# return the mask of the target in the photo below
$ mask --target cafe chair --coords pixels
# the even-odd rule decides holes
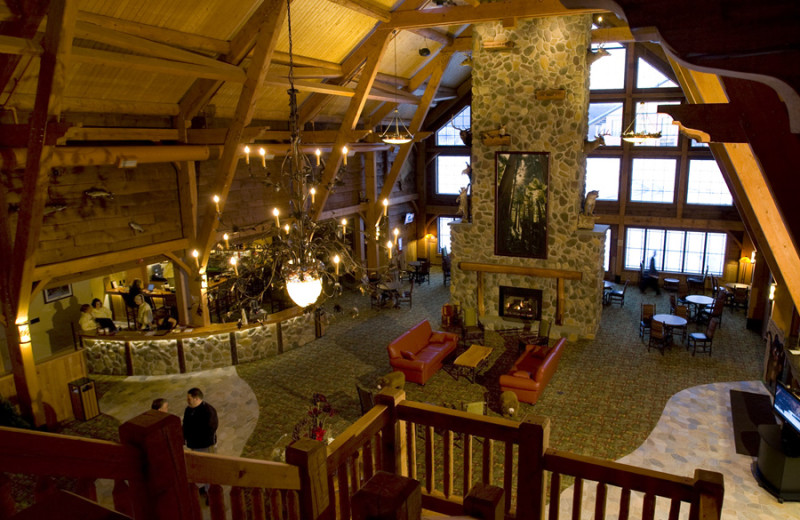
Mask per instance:
[[[670,314],[675,314],[675,310],[678,304],[676,295],[672,294],[671,294],[669,298],[670,306]]]
[[[743,308],[746,312],[748,305],[748,289],[745,287],[736,287],[733,292],[733,295],[731,301],[731,306],[734,310],[739,307]]]
[[[724,295],[718,295],[713,304],[710,308],[707,306],[699,311],[697,315],[697,323],[704,323],[709,322],[713,319],[717,319],[719,321],[718,325],[721,329],[722,316],[725,303],[725,299]]]
[[[471,308],[462,308],[460,319],[461,323],[461,340],[460,342],[462,346],[468,346],[472,344],[477,344],[484,345],[484,340],[485,328],[478,318],[476,310]]]
[[[520,353],[522,353],[527,345],[542,345],[546,346],[549,344],[550,328],[551,330],[552,321],[548,319],[541,319],[539,323],[538,333],[532,334],[524,330],[518,337],[518,348]]]
[[[650,335],[648,345],[648,353],[652,347],[658,348],[663,356],[667,343],[667,337],[664,324],[656,320],[651,320]]]
[[[412,306],[412,297],[414,286],[414,280],[412,279],[410,283],[410,287],[408,289],[404,289],[399,292],[396,302],[398,307],[403,303],[407,303],[410,309]]]
[[[697,351],[698,346],[705,351],[711,356],[712,344],[715,331],[719,322],[717,319],[711,319],[709,322],[705,332],[697,332],[689,334],[687,344],[687,349],[692,347],[692,356],[694,356]]]
[[[708,275],[708,268],[706,268],[705,272],[702,277],[688,277],[687,282],[690,293],[695,294],[705,294],[705,282]]]
[[[445,255],[442,259],[443,285],[449,285],[451,274],[451,261],[449,255]]]
[[[687,325],[681,326],[675,326],[671,327],[671,330],[673,337],[680,335],[683,342],[687,341],[686,340],[687,330]],[[687,320],[687,324],[689,320],[688,311],[688,307],[683,305],[678,305],[675,309],[674,315],[678,316]]]
[[[609,305],[615,303],[619,303],[622,307],[624,304],[625,292],[626,292],[629,282],[626,280],[623,286],[622,290],[615,290],[610,292],[608,296],[608,301]]]
[[[640,330],[640,337],[643,338],[645,333],[650,331],[652,317],[656,312],[656,304],[651,304],[641,303]]]
[[[430,284],[430,269],[431,263],[425,260],[419,267],[416,274],[416,282],[421,283],[427,280],[427,283]]]

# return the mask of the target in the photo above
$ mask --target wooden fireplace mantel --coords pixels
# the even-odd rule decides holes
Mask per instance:
[[[468,262],[459,262],[458,267],[463,271],[477,271],[477,290],[478,312],[479,316],[485,315],[484,294],[483,273],[509,274],[557,279],[557,300],[555,321],[556,325],[561,325],[563,320],[565,296],[564,289],[564,280],[580,280],[584,277],[582,272],[557,269],[549,269],[519,266]]]

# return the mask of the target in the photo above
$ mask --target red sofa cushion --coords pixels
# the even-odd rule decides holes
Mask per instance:
[[[416,355],[413,353],[406,350],[402,351],[401,352],[401,356],[405,359],[414,361],[413,360],[417,359]]]

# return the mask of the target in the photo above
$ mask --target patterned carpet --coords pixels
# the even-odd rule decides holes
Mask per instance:
[[[642,295],[635,289],[627,291],[625,305],[606,307],[596,339],[568,343],[555,375],[536,406],[522,404],[518,418],[532,413],[551,417],[551,447],[613,460],[634,452],[645,440],[656,425],[669,398],[684,389],[707,383],[760,380],[762,368],[763,344],[758,334],[745,329],[744,312],[725,309],[722,326],[715,337],[713,355],[693,356],[679,342],[663,355],[655,350],[649,352],[637,333],[641,302],[656,303],[661,313],[668,310],[668,292],[656,297],[651,291]],[[353,292],[325,305],[330,313],[337,302],[345,312],[334,314],[324,337],[308,345],[273,358],[236,366],[236,373],[250,386],[258,401],[258,422],[240,454],[247,457],[272,458],[274,449],[289,442],[294,426],[306,417],[312,393],[323,392],[338,413],[330,419],[326,437],[335,436],[361,415],[355,384],[374,387],[377,378],[390,371],[385,345],[422,319],[429,319],[436,329],[442,305],[449,300],[449,289],[441,284],[441,273],[434,273],[430,285],[415,286],[413,308],[371,310],[368,298]],[[488,394],[491,415],[497,415],[498,376],[507,371],[518,355],[515,343],[506,351],[501,335],[487,330],[485,343],[495,348],[487,367],[474,384],[462,377],[457,381],[447,369],[437,372],[424,387],[408,382],[405,388],[409,399],[436,404],[481,400]],[[116,440],[117,421],[105,415],[89,422],[66,424],[63,432]],[[100,394],[113,391],[123,378],[102,378],[97,388]],[[181,414],[182,404],[175,402],[170,411]],[[216,407],[236,406],[236,402],[215,402]],[[690,323],[690,333],[697,328]]]

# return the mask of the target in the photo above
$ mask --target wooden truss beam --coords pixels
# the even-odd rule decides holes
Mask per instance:
[[[241,91],[234,117],[227,134],[217,176],[213,185],[213,193],[220,196],[219,212],[223,210],[235,173],[240,153],[240,146],[245,129],[251,121],[261,86],[266,75],[278,38],[280,26],[286,18],[287,6],[283,0],[266,0],[259,10],[263,16],[257,33],[252,62],[247,72],[247,79]],[[206,265],[213,245],[216,241],[216,230],[218,223],[215,206],[209,205],[204,217],[201,230],[198,235],[197,244],[202,256],[202,267]]]

